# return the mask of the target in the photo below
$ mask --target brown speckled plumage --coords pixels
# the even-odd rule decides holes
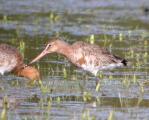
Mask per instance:
[[[75,44],[70,45],[67,43],[58,38],[54,38],[54,40],[50,41],[47,45],[46,47],[41,54],[37,56],[34,60],[31,61],[31,63],[35,62],[41,58],[45,55],[49,53],[51,53],[55,52],[61,54],[65,56],[75,65],[79,67],[96,75],[99,70],[101,70],[106,69],[111,67],[112,68],[116,67],[125,66],[127,65],[127,60],[124,59],[112,54],[106,49],[98,46],[98,45],[86,43],[86,42],[79,41],[74,43]]]
[[[71,48],[72,46],[74,53],[72,53],[77,55],[73,55],[75,57],[76,56],[80,59],[83,59],[84,57],[84,63],[87,58],[90,64],[95,64],[97,66],[103,66],[115,63],[120,63],[123,59],[114,55],[113,55],[108,51],[106,50],[108,49],[102,48],[94,44],[90,44],[80,41],[78,42],[77,42],[73,44],[72,44]],[[78,59],[77,58],[77,62],[75,58],[71,58],[71,61],[72,59],[73,63],[77,63]],[[80,64],[78,64],[78,67],[80,67]],[[78,57],[79,53],[81,55]]]
[[[40,77],[38,70],[34,68],[29,66],[25,67],[26,66],[23,61],[23,58],[19,51],[14,47],[7,44],[2,44],[4,43],[0,44],[0,73],[3,74],[7,72],[11,72],[19,76],[23,76],[29,79],[36,80],[34,79],[39,79]]]
[[[10,71],[15,69],[16,68],[21,66],[22,67],[24,65],[22,56],[18,51],[17,49],[9,45],[5,44],[0,44],[0,66],[4,66],[4,64],[8,64],[6,65],[10,64],[12,66],[10,70]]]

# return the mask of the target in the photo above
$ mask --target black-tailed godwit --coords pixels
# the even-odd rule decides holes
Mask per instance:
[[[22,76],[27,78],[31,80],[38,80],[40,79],[40,75],[38,70],[36,68],[29,66],[25,65],[23,61],[23,57],[22,56],[16,48],[7,44],[0,44],[0,74],[3,75],[4,73],[11,72],[17,75],[18,76]]]
[[[33,59],[30,63],[31,64],[35,62],[44,56],[50,53],[58,53],[63,55],[71,62],[78,67],[90,72],[96,76],[98,72],[99,71],[101,70],[114,68],[116,67],[127,66],[127,60],[126,60],[122,58],[112,54],[104,48],[98,46],[98,45],[86,43],[87,42],[78,41],[71,45],[65,42],[59,38],[54,38],[50,40],[49,41],[49,42],[45,48],[37,57]]]

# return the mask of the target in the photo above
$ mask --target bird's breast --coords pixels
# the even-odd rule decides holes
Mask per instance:
[[[10,72],[11,71],[15,68],[17,63],[17,59],[16,58],[12,56],[13,57],[5,57],[1,58],[0,63],[0,73],[3,74],[6,72]]]

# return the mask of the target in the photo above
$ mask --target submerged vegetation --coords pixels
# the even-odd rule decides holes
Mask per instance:
[[[24,5],[27,1],[21,7],[26,11],[16,11],[19,9],[15,9],[15,13],[12,13],[11,7],[1,12],[0,17],[0,37],[1,43],[4,42],[12,44],[18,48],[25,59],[25,63],[29,63],[34,57],[42,51],[48,39],[53,36],[58,36],[71,43],[80,40],[99,45],[106,48],[113,53],[117,54],[126,58],[129,62],[129,67],[99,72],[98,77],[100,80],[96,86],[96,78],[91,75],[91,74],[78,69],[74,66],[63,56],[56,54],[52,54],[44,58],[40,61],[33,65],[39,69],[42,75],[42,79],[34,83],[30,84],[23,78],[10,75],[1,76],[0,87],[0,116],[1,120],[15,119],[34,120],[39,120],[43,119],[47,120],[51,119],[92,120],[105,119],[109,120],[124,119],[147,119],[149,110],[149,99],[148,88],[149,84],[148,80],[149,66],[149,42],[148,23],[142,20],[146,18],[141,12],[137,17],[133,12],[129,15],[133,17],[128,19],[126,13],[130,14],[125,7],[122,9],[118,6],[112,6],[106,1],[109,6],[107,7],[96,6],[91,7],[93,4],[88,8],[84,8],[85,5],[78,1],[83,6],[81,7],[76,4],[72,8],[65,3],[66,8],[60,8],[64,5],[59,6],[54,1],[44,5],[49,7],[46,9],[33,3],[32,7]],[[17,4],[18,1],[15,0],[16,7],[24,3]],[[57,6],[48,6],[54,2]],[[42,6],[44,2],[39,0]],[[137,6],[135,10],[141,10]],[[140,18],[136,18],[139,16],[143,16]],[[16,101],[12,101],[15,97]]]

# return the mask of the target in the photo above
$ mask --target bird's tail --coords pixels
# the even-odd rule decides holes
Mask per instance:
[[[114,56],[118,61],[122,61],[120,62],[125,66],[129,65],[128,64],[128,61],[127,60],[115,55]]]
[[[120,62],[123,63],[124,66],[127,66],[128,65],[128,61],[125,59],[124,59]]]

